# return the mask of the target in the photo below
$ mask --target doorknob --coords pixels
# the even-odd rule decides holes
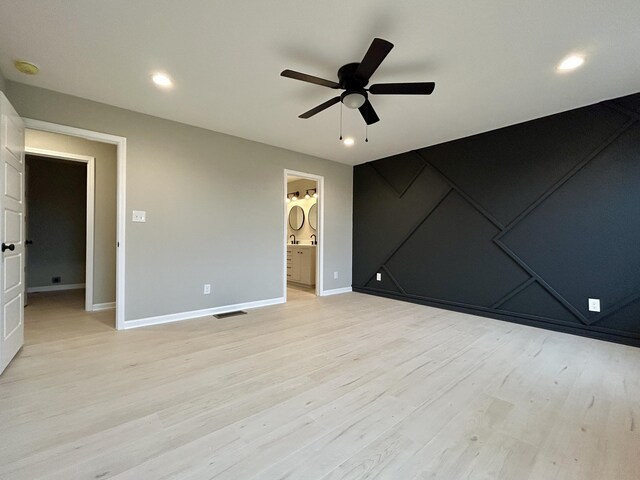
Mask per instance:
[[[2,243],[2,252],[5,252],[8,248],[8,250],[13,251],[15,250],[15,246],[14,244],[10,244],[8,245],[4,243]]]

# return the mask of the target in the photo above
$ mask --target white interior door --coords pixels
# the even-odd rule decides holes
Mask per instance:
[[[0,184],[2,188],[0,195],[0,238],[2,242],[2,259],[0,266],[0,372],[1,374],[22,346],[24,341],[24,168],[25,164],[24,151],[24,124],[4,95],[0,92]]]

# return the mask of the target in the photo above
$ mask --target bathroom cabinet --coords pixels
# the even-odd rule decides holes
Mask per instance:
[[[316,247],[313,245],[287,245],[287,281],[293,282],[309,286],[315,285],[316,267]]]

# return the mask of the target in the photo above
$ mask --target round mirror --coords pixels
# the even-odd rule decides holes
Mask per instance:
[[[304,222],[304,210],[299,206],[293,206],[289,212],[289,223],[290,227],[294,230],[300,230]]]
[[[317,203],[311,206],[308,213],[309,225],[310,225],[312,229],[317,230]]]

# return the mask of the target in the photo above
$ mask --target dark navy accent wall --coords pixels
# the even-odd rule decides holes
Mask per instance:
[[[353,290],[582,335],[640,346],[640,93],[360,165],[354,167]],[[588,311],[588,297],[601,299],[601,313]],[[376,273],[382,273],[382,281],[376,281]]]

